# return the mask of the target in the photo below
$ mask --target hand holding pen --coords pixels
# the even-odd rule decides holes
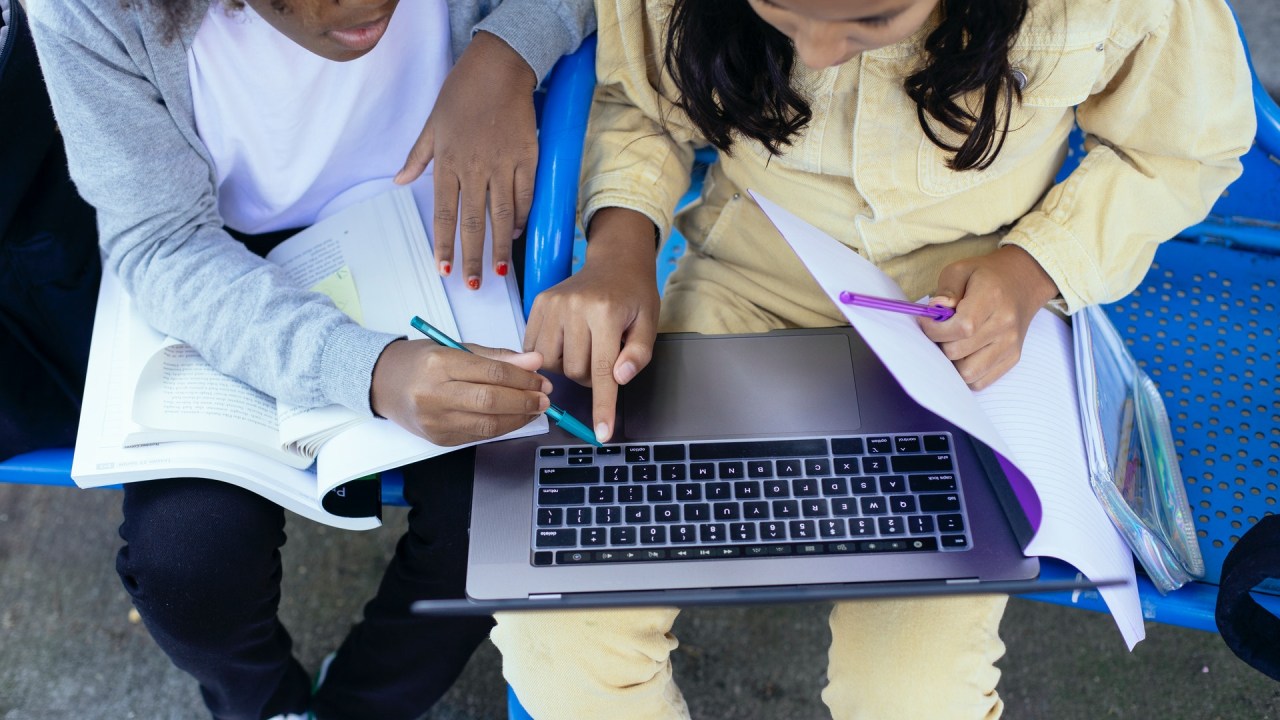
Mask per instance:
[[[438,445],[451,446],[491,439],[522,427],[534,419],[549,406],[550,381],[537,373],[543,362],[540,353],[520,353],[472,345],[465,354],[430,342],[398,340],[385,347],[373,368],[370,404],[375,413]]]
[[[539,408],[561,427],[574,436],[588,443],[598,447],[602,445],[596,438],[593,432],[584,424],[554,404],[548,402]],[[437,343],[442,346],[467,352],[471,352],[470,350],[419,317],[415,316],[409,321],[412,326]],[[551,392],[550,383],[544,379],[546,392]],[[526,355],[537,353],[522,353]]]

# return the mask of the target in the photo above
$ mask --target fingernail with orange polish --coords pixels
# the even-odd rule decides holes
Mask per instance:
[[[473,290],[477,290],[480,286],[480,280],[477,276],[472,276],[466,279],[466,283],[469,288]]]
[[[439,264],[439,271],[442,276],[446,276],[450,275],[451,271],[451,263],[447,261],[441,261]]]
[[[506,276],[508,273],[508,264],[505,262],[500,262],[495,265],[495,272],[500,276]]]

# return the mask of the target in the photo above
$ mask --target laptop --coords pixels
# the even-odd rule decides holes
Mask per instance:
[[[615,436],[604,448],[593,448],[554,426],[548,434],[481,445],[477,447],[464,594],[416,602],[415,611],[433,613],[611,606],[727,604],[973,592],[1018,592],[1093,587],[1088,581],[1051,586],[1037,581],[1039,562],[1022,554],[1033,530],[992,453],[958,427],[916,404],[902,389],[853,328],[837,327],[731,335],[665,334],[658,337],[650,365],[620,392]],[[560,378],[552,401],[580,418],[590,416],[590,390]]]

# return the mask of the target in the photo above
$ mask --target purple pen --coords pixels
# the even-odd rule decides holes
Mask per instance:
[[[954,315],[954,309],[939,305],[927,305],[843,291],[839,295],[839,300],[845,304],[911,315],[929,317],[936,321],[943,321]]]

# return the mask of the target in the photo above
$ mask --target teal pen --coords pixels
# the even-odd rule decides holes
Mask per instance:
[[[597,447],[601,447],[602,443],[596,439],[594,432],[583,423],[552,403],[545,413],[562,428],[576,437]],[[415,316],[409,321],[412,326],[432,340],[443,346],[468,352],[468,349],[419,317]]]

